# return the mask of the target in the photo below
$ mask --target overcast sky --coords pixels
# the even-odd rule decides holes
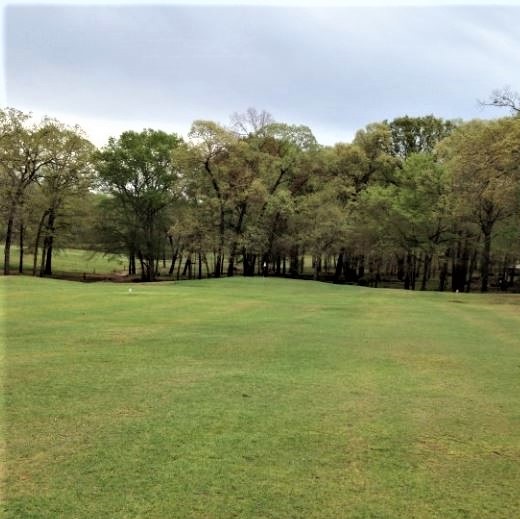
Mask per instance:
[[[322,144],[351,140],[355,131],[369,123],[398,116],[434,114],[446,118],[494,117],[507,114],[490,108],[483,110],[476,100],[486,98],[493,89],[508,85],[520,91],[520,6],[327,7],[178,5],[165,3],[156,6],[114,5],[8,5],[4,12],[4,105],[57,117],[63,121],[82,125],[92,140],[99,146],[126,129],[158,128],[186,135],[194,119],[213,119],[227,124],[231,113],[244,111],[251,106],[269,111],[278,121],[309,125]]]

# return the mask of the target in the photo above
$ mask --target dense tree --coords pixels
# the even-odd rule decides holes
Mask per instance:
[[[305,177],[312,173],[319,148],[316,140],[310,129],[303,125],[290,125],[282,123],[272,123],[256,134],[250,135],[247,141],[251,148],[262,157],[259,163],[260,167],[257,172],[257,178],[263,194],[262,200],[257,196],[258,203],[254,214],[255,232],[251,233],[256,240],[249,240],[249,246],[243,250],[245,273],[253,273],[255,261],[258,256],[267,273],[269,264],[276,261],[278,266],[281,261],[278,253],[275,258],[275,240],[280,237],[280,233],[287,229],[287,216],[293,212],[289,192],[296,196],[297,186],[305,182]]]
[[[403,280],[405,288],[415,288],[419,267],[422,267],[421,289],[425,290],[429,278],[433,256],[439,252],[439,248],[449,240],[452,223],[450,184],[446,170],[429,153],[417,153],[409,156],[395,175],[396,184],[384,185],[373,185],[366,190],[361,199],[361,206],[357,208],[360,217],[366,220],[375,220],[372,226],[373,240],[381,246],[384,241],[393,244],[395,254],[399,257],[403,257]],[[364,229],[364,234],[368,234],[368,229]]]
[[[180,173],[175,158],[175,153],[182,145],[182,141],[177,135],[153,130],[145,130],[139,133],[132,131],[125,132],[117,139],[111,138],[108,144],[97,154],[96,164],[100,185],[110,196],[104,207],[117,211],[119,227],[112,226],[112,232],[116,231],[120,238],[119,245],[123,242],[126,246],[130,264],[138,258],[141,269],[141,279],[148,281],[154,280],[156,276],[156,261],[161,255],[170,223],[166,220],[168,206],[180,195],[179,182]]]
[[[446,160],[447,167],[452,171],[454,181],[453,190],[465,212],[471,216],[478,225],[482,236],[482,246],[480,266],[481,284],[481,292],[488,291],[493,234],[496,229],[497,224],[512,217],[519,211],[520,177],[520,120],[516,118],[491,121],[474,121],[464,124],[442,143],[441,151]]]
[[[228,172],[228,158],[230,157],[231,149],[238,141],[237,136],[231,131],[212,121],[204,121],[200,120],[193,123],[189,136],[192,142],[191,155],[191,161],[198,188],[197,196],[204,198],[206,204],[214,208],[214,219],[216,230],[215,264],[214,277],[220,277],[223,269],[226,228],[226,213],[228,209],[228,200],[230,192],[228,188],[227,176]]]
[[[456,126],[456,123],[437,118],[432,115],[418,117],[403,116],[394,119],[388,123],[391,132],[392,144],[392,150],[394,155],[403,159],[413,154],[420,153],[432,153],[437,143],[450,134]]]
[[[19,215],[20,209],[23,205],[28,188],[39,180],[43,168],[51,163],[54,158],[49,143],[49,139],[54,132],[54,125],[51,120],[45,119],[35,124],[30,124],[30,116],[14,109],[0,110],[0,166],[1,192],[3,200],[3,209],[5,221],[4,271],[6,275],[10,273],[10,253],[16,219]]]
[[[520,258],[520,118],[512,117],[493,121],[451,122],[431,116],[415,117],[406,116],[369,125],[357,132],[352,142],[320,147],[308,127],[277,122],[268,113],[250,109],[233,117],[229,127],[210,121],[194,121],[187,144],[178,137],[159,131],[125,132],[96,153],[78,128],[67,127],[49,118],[33,125],[29,116],[15,110],[3,110],[0,119],[0,207],[3,218],[0,231],[6,242],[4,268],[8,273],[12,242],[18,238],[20,272],[29,243],[34,252],[33,271],[52,274],[52,251],[58,246],[85,246],[108,253],[128,255],[128,273],[133,276],[140,265],[142,280],[153,280],[159,272],[179,277],[267,273],[296,276],[310,275],[304,268],[305,258],[312,258],[313,278],[375,285],[399,280],[406,288],[431,287],[436,277],[442,291],[451,279],[452,290],[470,290],[472,282],[480,281],[483,292],[498,284],[502,290],[518,280],[516,266]],[[93,170],[97,175],[95,191],[90,185]],[[514,112],[516,96],[507,93]]]
[[[58,227],[58,220],[70,215],[81,203],[81,199],[87,196],[92,185],[94,172],[91,159],[95,148],[85,137],[79,127],[69,128],[57,122],[53,122],[50,130],[47,145],[53,159],[41,169],[42,173],[39,184],[43,207],[35,238],[33,273],[36,273],[36,268],[41,237],[43,237],[42,257],[40,275],[52,275],[52,257],[55,239]]]

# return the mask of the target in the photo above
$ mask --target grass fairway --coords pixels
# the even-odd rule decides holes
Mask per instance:
[[[5,301],[4,396],[5,475],[4,512],[7,518],[364,518],[515,519],[520,511],[520,297],[414,293],[272,279],[229,279],[131,286],[99,283],[89,285],[51,280],[15,277],[0,279]]]

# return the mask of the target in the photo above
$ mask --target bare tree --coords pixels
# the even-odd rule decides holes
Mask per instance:
[[[244,114],[236,112],[231,115],[231,129],[237,134],[242,137],[246,137],[252,134],[261,134],[264,129],[275,122],[271,114],[264,110],[260,112],[254,108],[249,107]]]
[[[487,101],[480,101],[481,106],[491,106],[509,109],[513,115],[520,114],[520,94],[514,91],[509,87],[506,86],[501,89],[495,89],[492,93]]]

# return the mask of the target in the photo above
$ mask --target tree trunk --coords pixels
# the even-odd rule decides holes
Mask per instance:
[[[20,224],[19,231],[19,262],[18,271],[21,275],[23,273],[24,255],[24,247],[25,227],[22,221]]]
[[[129,263],[128,274],[129,276],[136,275],[136,256],[134,251],[129,252]]]
[[[425,291],[427,286],[427,281],[428,281],[431,262],[432,257],[431,254],[426,253],[424,256],[424,260],[423,273],[421,284],[421,291]]]
[[[42,277],[44,276],[45,264],[46,259],[47,241],[48,240],[44,239],[41,256],[41,261],[40,265],[39,276]]]
[[[152,256],[147,256],[146,261],[146,281],[149,282],[153,281],[156,279],[155,272],[156,259]]]
[[[203,261],[205,266],[206,272],[206,276],[208,279],[210,275],[209,270],[209,265],[206,254],[204,254],[203,257]]]
[[[405,277],[405,257],[403,256],[398,256],[397,254],[396,258],[397,264],[397,279],[400,281],[404,281]]]
[[[439,276],[439,286],[438,290],[442,292],[445,290],[447,277],[448,269],[448,263],[447,259],[441,259],[441,264]]]
[[[264,277],[267,277],[269,272],[269,256],[266,254],[264,254],[261,260],[261,266],[259,263],[259,270]]]
[[[6,230],[6,234],[4,252],[4,275],[10,275],[10,251],[12,239],[12,234],[14,222],[14,211],[11,211],[9,216]]]
[[[374,288],[378,288],[380,282],[381,280],[380,267],[378,264],[377,268],[374,281]]]
[[[416,289],[416,280],[418,276],[418,266],[417,257],[415,253],[413,253],[412,256],[412,266],[411,285],[411,289],[414,290]]]
[[[178,259],[178,265],[177,269],[176,278],[178,281],[180,278],[180,274],[182,263],[183,257],[182,253],[181,253]]]
[[[229,253],[227,276],[230,277],[234,276],[235,264],[235,259],[236,253],[237,243],[234,241],[231,246]]]
[[[36,276],[39,247],[41,237],[41,233],[43,228],[44,222],[48,214],[48,209],[43,214],[39,222],[34,246],[33,259],[33,267],[32,276]]]
[[[47,242],[46,247],[46,257],[44,273],[45,276],[52,276],[52,262],[53,244],[53,240],[55,229],[55,213],[53,209],[50,209],[48,214],[47,227],[49,233],[45,240]]]
[[[146,277],[145,274],[145,268],[144,259],[142,253],[139,251],[137,255],[137,256],[139,260],[141,272],[141,280],[143,280],[144,281]]]
[[[467,241],[465,240],[463,245],[459,239],[457,246],[457,250],[453,249],[452,262],[452,290],[456,292],[464,292],[466,285],[466,281],[468,266],[468,259],[469,261],[468,252]]]
[[[218,278],[221,276],[222,266],[222,249],[219,247],[216,258],[214,276]]]
[[[240,204],[240,208],[238,220],[236,224],[233,228],[234,232],[234,236],[230,250],[230,256],[228,264],[228,269],[227,276],[233,276],[234,272],[235,256],[237,252],[238,241],[240,237],[244,223],[245,218],[247,210],[247,203]]]
[[[344,266],[344,252],[345,251],[341,250],[338,256],[336,263],[336,265],[334,277],[334,283],[339,283],[340,281]]]
[[[185,264],[182,274],[183,278],[184,277],[188,274],[189,275],[189,279],[191,279],[192,275],[192,264],[191,253],[190,253],[187,258]]]
[[[319,281],[319,276],[321,269],[321,256],[314,256],[313,267],[313,280],[317,281],[318,279]]]
[[[491,227],[489,226],[483,230],[483,234],[484,242],[481,261],[481,292],[488,292],[489,276],[490,267],[491,247]]]
[[[51,276],[52,274],[52,263],[53,243],[53,238],[54,237],[50,236],[45,239],[47,239],[46,254],[46,258],[44,270],[44,275],[47,276]]]
[[[276,276],[281,276],[281,262],[282,260],[280,255],[277,255],[276,260],[276,268],[275,270]]]
[[[222,276],[221,275],[223,270],[223,258],[224,244],[225,222],[225,215],[223,206],[221,205],[220,209],[219,222],[219,240],[217,252],[216,256],[215,269],[214,275],[218,278]]]
[[[359,280],[360,279],[364,277],[365,269],[365,258],[363,255],[358,258],[358,270],[357,274]]]
[[[168,274],[169,274],[169,276],[173,275],[175,269],[175,265],[179,252],[179,248],[174,246],[174,244],[172,236],[168,236],[168,238],[170,245],[172,253],[171,260],[171,262]]]
[[[223,259],[225,226],[225,217],[224,202],[220,186],[214,173],[211,166],[210,160],[208,157],[204,163],[204,167],[209,177],[214,190],[219,202],[219,227],[218,244],[216,254],[214,276],[218,278],[221,277],[223,270]]]
[[[257,256],[256,254],[249,253],[248,254],[244,248],[243,253],[243,276],[254,276]]]
[[[178,255],[178,251],[176,250],[174,251],[172,255],[171,262],[168,273],[170,276],[173,275],[174,271],[175,271],[175,267]]]
[[[476,249],[474,249],[474,250],[469,261],[469,264],[467,273],[466,286],[465,290],[468,294],[471,290],[471,288],[472,280],[477,261],[477,256],[478,254]]]
[[[289,276],[294,277],[298,277],[298,247],[296,246],[292,246],[290,251],[289,268]]]
[[[404,288],[405,290],[409,290],[411,286],[412,263],[412,259],[410,254],[408,252],[406,255],[406,266],[404,274]]]

